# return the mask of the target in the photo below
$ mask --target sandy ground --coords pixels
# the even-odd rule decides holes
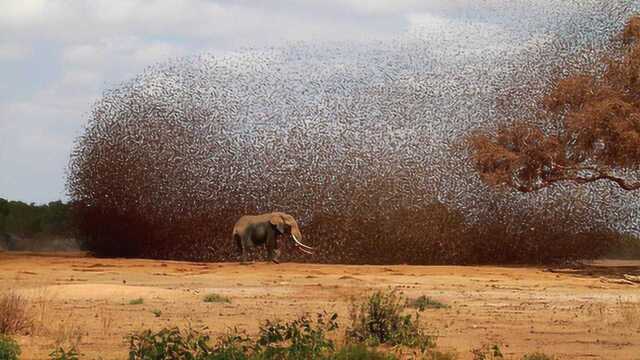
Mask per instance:
[[[91,258],[80,254],[0,253],[0,290],[12,289],[30,299],[34,326],[31,334],[17,337],[23,349],[23,359],[45,359],[56,343],[77,342],[85,359],[122,359],[127,357],[125,336],[133,331],[175,325],[207,326],[214,335],[235,326],[253,333],[264,319],[289,319],[306,312],[314,314],[322,310],[338,313],[343,327],[348,324],[348,307],[352,297],[359,298],[377,288],[397,288],[409,297],[427,295],[448,304],[447,309],[430,309],[421,314],[424,325],[438,336],[438,346],[445,350],[456,349],[462,359],[471,359],[470,350],[489,343],[501,344],[505,357],[516,359],[529,352],[542,351],[556,355],[561,359],[640,359],[640,284],[617,283],[623,274],[640,274],[640,264],[608,261],[578,270],[519,267],[389,266],[346,266],[285,263],[280,265],[257,263],[251,265]],[[230,297],[231,303],[206,303],[201,299],[210,292]],[[144,304],[130,305],[130,300],[142,297]],[[153,310],[161,310],[161,316],[155,317]]]

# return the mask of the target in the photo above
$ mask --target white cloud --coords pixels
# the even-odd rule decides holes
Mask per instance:
[[[135,50],[133,54],[133,59],[141,64],[149,64],[154,62],[161,61],[171,58],[180,57],[186,54],[186,51],[183,47],[168,43],[157,42],[143,46]]]
[[[5,24],[5,26],[19,28],[33,25],[46,19],[45,15],[47,4],[46,0],[4,0],[2,6],[2,10],[0,13],[0,23]]]
[[[32,48],[28,45],[24,45],[16,43],[7,42],[5,43],[0,43],[0,61],[14,61],[24,59],[32,54]]]

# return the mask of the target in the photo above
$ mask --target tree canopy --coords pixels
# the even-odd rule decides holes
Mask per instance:
[[[29,204],[19,201],[10,201],[0,197],[0,235],[9,233],[27,237],[42,235],[62,236],[69,235],[72,231],[72,227],[70,219],[70,205],[60,201],[56,201],[41,205]]]
[[[474,133],[470,139],[475,167],[485,182],[494,185],[505,185],[523,192],[533,192],[560,182],[570,182],[584,184],[602,180],[611,181],[624,190],[640,190],[640,182],[624,176],[629,170],[636,170],[640,164],[640,40],[640,15],[629,20],[618,38],[610,56],[603,61],[603,70],[600,75],[576,74],[560,79],[542,101],[540,115],[547,123],[541,125],[525,120],[505,122],[493,133],[485,131]]]

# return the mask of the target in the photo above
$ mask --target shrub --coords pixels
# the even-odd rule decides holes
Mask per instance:
[[[376,291],[367,300],[359,304],[353,304],[351,311],[351,326],[347,331],[347,337],[356,342],[363,342],[375,345],[381,344],[402,345],[413,348],[420,348],[423,352],[428,348],[434,346],[433,338],[425,333],[419,326],[419,316],[416,312],[416,318],[412,319],[412,315],[402,315],[407,306],[407,302],[393,291]]]
[[[49,354],[49,356],[50,360],[77,360],[79,359],[79,355],[75,347],[73,347],[67,351],[62,347],[58,347],[58,348]]]
[[[452,352],[442,352],[434,350],[430,350],[424,357],[423,359],[426,360],[456,360],[458,357],[456,353]]]
[[[523,358],[523,360],[554,360],[554,357],[538,352],[537,352],[530,354],[526,354]]]
[[[485,345],[479,348],[472,350],[473,360],[495,360],[504,359],[504,357],[499,346],[494,344],[495,345]]]
[[[327,360],[397,360],[398,358],[393,354],[386,354],[370,348],[363,344],[351,344],[342,348],[333,355],[327,357]]]
[[[0,335],[0,359],[5,360],[17,360],[21,352],[19,345],[12,339],[6,336]]]
[[[448,308],[448,305],[436,300],[426,296],[422,295],[416,299],[412,300],[409,304],[410,307],[416,308],[420,311],[423,311],[427,309],[433,309]]]
[[[229,303],[231,302],[229,298],[225,296],[214,293],[206,294],[203,301],[207,303],[221,303],[219,302]]]
[[[162,313],[162,311],[158,309],[154,309],[150,311],[154,314],[155,317],[160,317]]]
[[[276,322],[266,321],[260,328],[260,334],[255,347],[255,352],[265,358],[270,359],[318,359],[321,355],[335,351],[335,345],[333,340],[327,338],[327,333],[332,332],[338,328],[337,317],[335,313],[329,317],[327,312],[317,314],[317,318],[313,321],[306,316],[302,316],[297,319],[290,322]]]
[[[0,335],[9,335],[18,333],[27,330],[31,325],[31,321],[28,312],[28,303],[26,299],[13,292],[0,293]]]
[[[204,356],[211,353],[211,349],[208,344],[210,337],[190,328],[185,331],[181,331],[178,327],[166,328],[154,333],[152,330],[147,330],[137,334],[130,335],[128,339],[129,347],[129,360],[170,359],[204,359]]]
[[[302,316],[290,322],[266,321],[260,328],[257,340],[253,341],[243,333],[234,329],[219,339],[213,347],[210,343],[210,337],[201,332],[190,328],[184,331],[177,328],[166,328],[156,332],[149,330],[129,335],[129,360],[172,359],[213,360],[274,359],[319,359],[326,355],[331,355],[335,349],[334,341],[327,338],[327,334],[337,329],[336,314],[330,316],[326,313],[320,313],[315,320]]]
[[[144,299],[140,298],[136,298],[129,301],[129,305],[140,305],[144,303]]]
[[[250,359],[250,354],[253,348],[252,340],[246,336],[243,332],[240,332],[236,327],[219,338],[217,343],[212,352],[206,356],[206,360],[241,360]]]

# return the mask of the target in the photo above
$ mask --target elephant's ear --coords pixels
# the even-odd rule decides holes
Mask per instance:
[[[278,226],[282,226],[286,223],[285,222],[282,216],[278,214],[274,214],[270,217],[269,222],[273,225]]]
[[[291,227],[296,227],[298,226],[296,221],[294,217],[290,215],[286,214],[282,216],[284,223]]]

